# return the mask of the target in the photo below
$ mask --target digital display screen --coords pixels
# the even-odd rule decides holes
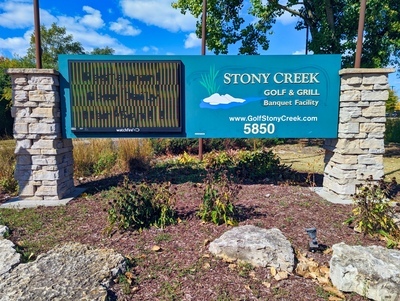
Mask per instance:
[[[182,132],[182,128],[183,70],[182,61],[139,61],[69,60],[69,68],[71,107],[71,131],[76,133],[83,132],[90,132],[99,133],[104,132],[125,133],[173,133]]]

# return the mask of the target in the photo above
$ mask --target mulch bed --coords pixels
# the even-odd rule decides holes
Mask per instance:
[[[99,181],[85,184],[89,189],[89,195],[84,195],[70,202],[66,207],[64,215],[69,217],[63,225],[63,231],[55,230],[56,221],[48,218],[34,237],[27,237],[23,229],[14,229],[10,239],[17,243],[26,240],[35,240],[55,232],[60,234],[52,239],[52,244],[63,243],[70,241],[79,242],[97,247],[111,248],[132,259],[132,273],[118,283],[112,286],[111,299],[116,300],[292,300],[328,300],[329,296],[316,281],[291,274],[288,279],[277,281],[273,278],[268,268],[250,268],[245,265],[228,263],[211,255],[208,251],[208,244],[231,228],[224,225],[219,226],[202,222],[195,214],[201,199],[201,194],[191,183],[175,184],[177,195],[176,205],[181,221],[162,230],[153,228],[140,232],[122,232],[116,231],[109,237],[103,232],[107,225],[107,205],[101,192],[108,183]],[[329,246],[342,242],[352,245],[384,245],[383,241],[358,233],[343,223],[351,214],[352,205],[332,204],[322,199],[307,187],[295,186],[284,184],[256,184],[242,186],[236,206],[240,209],[240,225],[249,224],[268,229],[279,228],[292,244],[295,251],[303,253],[321,265],[329,265],[331,254],[313,253],[308,251],[309,238],[305,229],[311,227],[317,227],[318,242]],[[346,300],[358,301],[366,299],[355,294],[346,294]],[[50,211],[54,208],[36,208],[41,215],[51,217]],[[160,250],[154,251],[153,246],[158,246]],[[51,245],[43,247],[43,252]]]

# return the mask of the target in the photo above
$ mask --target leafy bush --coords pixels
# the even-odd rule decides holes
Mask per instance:
[[[175,194],[171,191],[171,187],[170,183],[158,184],[151,184],[144,182],[140,184],[130,183],[128,178],[125,178],[122,186],[111,190],[109,197],[113,200],[109,202],[110,208],[108,211],[108,220],[109,224],[106,230],[109,234],[115,226],[121,230],[141,230],[153,226],[163,228],[176,222],[176,213],[173,208],[175,201],[174,196]]]
[[[388,118],[386,121],[386,129],[384,139],[386,144],[387,143],[393,142],[396,143],[400,143],[400,118]]]
[[[13,148],[5,147],[0,147],[0,166],[1,164],[0,173],[0,188],[6,192],[12,194],[17,193],[18,189],[18,184],[14,176],[14,172],[15,168],[16,160]]]
[[[257,181],[261,180],[270,179],[276,180],[281,179],[286,175],[289,169],[284,165],[280,163],[280,159],[271,151],[261,150],[256,151],[239,151],[237,156],[236,169],[237,174],[243,179],[253,181]]]
[[[197,214],[204,222],[211,222],[218,225],[224,223],[227,225],[235,225],[238,223],[237,218],[237,211],[234,203],[240,190],[240,186],[232,183],[228,177],[226,172],[224,173],[216,179],[214,172],[209,170],[204,182],[204,188],[202,200]]]
[[[391,183],[387,183],[382,179],[376,183],[370,175],[364,184],[357,185],[357,192],[353,197],[354,205],[353,214],[349,219],[344,222],[348,224],[355,223],[355,228],[363,233],[373,235],[379,234],[386,238],[388,247],[394,247],[400,240],[400,229],[393,219],[394,215],[394,210],[391,198],[390,198],[393,191],[397,184],[394,178]]]

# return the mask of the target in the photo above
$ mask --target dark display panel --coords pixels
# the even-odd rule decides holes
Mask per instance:
[[[182,132],[182,61],[88,61],[70,60],[69,67],[72,124],[70,129],[74,132],[112,132],[131,133],[152,132],[156,133]]]

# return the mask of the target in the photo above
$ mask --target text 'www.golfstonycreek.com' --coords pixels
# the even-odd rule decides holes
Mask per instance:
[[[245,122],[243,126],[243,133],[247,135],[248,134],[273,134],[275,131],[275,123],[284,122],[318,122],[318,116],[291,116],[283,115],[279,116],[257,115],[249,115],[247,116],[239,116],[229,117],[229,122]]]

